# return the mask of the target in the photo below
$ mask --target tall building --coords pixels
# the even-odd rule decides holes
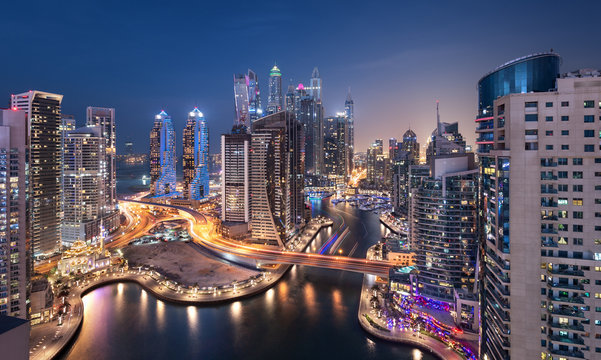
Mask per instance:
[[[249,103],[249,93],[250,95],[249,83],[247,75],[243,74],[234,74],[234,89],[235,109],[236,115],[235,124],[238,125],[250,126]]]
[[[282,75],[279,68],[275,64],[270,71],[269,78],[269,92],[267,110],[267,114],[273,114],[278,112],[282,110],[284,106],[284,101],[282,94]]]
[[[349,173],[353,171],[354,167],[353,161],[355,149],[354,146],[354,102],[351,96],[351,92],[349,88],[345,102],[345,113],[348,120],[347,142],[348,152],[348,163]]]
[[[437,100],[436,107],[437,127],[431,134],[426,152],[426,157],[428,164],[433,157],[447,155],[465,153],[466,149],[466,143],[462,136],[458,130],[458,122],[450,123],[441,122],[439,112],[439,104]]]
[[[155,116],[154,125],[150,134],[150,174],[151,178],[150,189],[151,195],[158,196],[175,193],[176,191],[176,163],[175,140],[175,134],[171,118],[164,110]]]
[[[225,222],[246,223],[250,223],[250,157],[251,135],[247,134],[247,130],[241,126],[235,126],[230,134],[225,134],[221,136],[221,147],[222,169],[221,178],[222,194],[221,199],[222,209],[221,220]]]
[[[453,304],[458,290],[475,295],[477,288],[475,284],[477,271],[476,263],[478,246],[477,219],[478,170],[475,164],[473,153],[448,155],[434,157],[430,164],[430,175],[423,178],[412,196],[415,196],[415,205],[409,221],[415,226],[415,241],[416,263],[419,270],[419,294],[435,300]]]
[[[409,129],[404,133],[402,142],[397,144],[396,148],[399,149],[394,152],[394,156],[391,160],[392,184],[391,199],[393,207],[393,211],[396,215],[403,216],[408,215],[410,190],[410,166],[419,164],[419,144],[415,133]]]
[[[310,81],[310,86],[308,90],[308,94],[317,102],[322,103],[322,80],[320,76],[319,71],[317,67],[316,66],[313,70]]]
[[[378,156],[383,155],[383,143],[382,139],[376,139],[374,143],[367,149],[366,164],[366,178],[367,182],[371,184],[375,184],[378,180],[377,167]]]
[[[98,126],[101,130],[101,135],[104,139],[104,149],[105,157],[103,175],[105,178],[104,192],[105,198],[103,213],[107,213],[117,211],[116,176],[116,138],[115,115],[115,108],[87,107],[86,111],[87,115],[86,126]]]
[[[103,133],[103,128],[99,126],[89,126],[67,132],[64,141],[63,154],[64,158],[63,197],[63,204],[64,215],[62,223],[62,244],[69,247],[76,241],[94,242],[98,240],[100,233],[100,221],[107,212],[106,200],[110,199],[105,196],[107,183],[111,180],[106,176],[106,139]]]
[[[538,92],[507,94],[493,101],[492,110],[477,117],[477,135],[492,133],[492,137],[478,138],[479,153],[482,188],[484,269],[482,292],[482,314],[481,355],[488,359],[518,359],[540,357],[546,359],[598,358],[601,347],[601,334],[598,317],[593,310],[599,308],[601,276],[601,253],[598,247],[601,242],[601,150],[598,145],[601,128],[601,72],[588,70],[569,73],[557,78],[557,54],[544,54],[518,59],[499,70],[509,71],[512,65],[522,69],[524,62],[530,62],[526,75],[516,69],[512,74],[529,80],[534,78],[528,72],[537,73],[537,79],[544,83],[543,75],[556,80],[556,85]]]
[[[350,174],[348,171],[348,148],[346,144],[348,133],[348,118],[342,113],[334,117],[328,117],[324,119],[324,137],[323,160],[324,168],[323,175],[333,180],[338,184],[345,184],[347,179]]]
[[[195,107],[189,114],[187,122],[183,132],[183,195],[185,199],[199,200],[208,196],[210,191],[209,184],[209,172],[208,168],[209,164],[208,155],[209,157],[208,127],[207,123],[202,113]]]
[[[39,255],[51,254],[60,250],[61,242],[61,207],[62,199],[61,188],[62,158],[60,129],[62,124],[61,109],[62,95],[33,90],[31,91],[11,96],[11,108],[15,110],[22,110],[27,113],[28,121],[28,129],[27,138],[29,149],[29,199],[28,230],[31,240],[33,255],[36,259]]]
[[[254,242],[283,247],[294,233],[304,222],[304,155],[303,128],[301,124],[295,120],[293,113],[282,111],[257,120],[253,124],[251,142],[252,151],[250,157],[251,236]]]
[[[312,97],[304,94],[300,98],[300,105],[297,112],[299,120],[304,127],[305,137],[305,148],[306,170],[307,174],[314,175],[321,175],[323,171],[323,106]]]
[[[26,111],[0,109],[0,196],[2,200],[0,204],[0,264],[0,316],[8,315],[25,319],[28,315],[26,302],[27,298],[27,287],[31,270],[31,251],[26,234],[27,228],[27,187],[26,177],[27,157],[27,141],[28,117]]]
[[[259,82],[258,77],[255,72],[248,68],[247,76],[248,92],[248,100],[249,124],[246,129],[248,129],[251,123],[256,120],[262,116],[262,110],[260,96]]]
[[[419,162],[420,156],[420,145],[417,140],[417,135],[409,128],[403,135],[403,137],[401,145],[400,150],[405,151],[411,153],[413,159],[416,164]]]

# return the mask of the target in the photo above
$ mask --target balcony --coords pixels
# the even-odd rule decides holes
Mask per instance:
[[[548,240],[543,240],[545,241],[541,241],[541,246],[544,247],[558,247],[558,243],[554,241]]]
[[[580,270],[566,269],[557,269],[559,268],[555,269],[548,270],[548,273],[555,275],[573,276],[580,277],[584,277],[584,271]]]
[[[555,350],[551,349],[549,350],[553,355],[566,356],[576,358],[584,358],[584,353],[578,350],[567,351],[565,350]]]
[[[554,315],[567,316],[573,317],[584,318],[585,318],[584,312],[577,310],[563,309],[555,307],[551,310],[548,312]]]
[[[550,292],[547,298],[554,302],[563,302],[573,304],[584,304],[584,298],[583,298],[579,296],[567,297],[557,296],[553,296]]]
[[[547,162],[541,161],[541,167],[557,167],[558,165],[558,163],[556,162]]]
[[[545,174],[541,174],[541,180],[557,180],[557,176],[555,175]]]
[[[567,330],[577,331],[584,332],[584,326],[580,324],[575,324],[569,325],[571,324],[565,324],[553,323],[552,321],[548,321],[548,325],[552,328],[558,329]]]
[[[570,344],[584,345],[584,340],[581,338],[570,338],[565,336],[555,335],[549,335],[548,338],[552,341],[557,342],[561,342],[565,343]]]
[[[545,215],[541,215],[541,220],[546,221],[557,221],[558,219],[558,217],[554,215],[552,216]]]
[[[541,188],[541,194],[556,194],[558,193],[557,189],[549,188]]]
[[[581,284],[569,284],[547,281],[547,285],[553,288],[575,290],[583,291],[585,287]]]
[[[558,203],[554,201],[541,201],[541,206],[544,207],[557,207],[558,205]]]
[[[541,229],[541,233],[548,234],[557,234],[557,230],[552,228],[543,228],[545,229]],[[546,220],[548,219],[543,219]]]

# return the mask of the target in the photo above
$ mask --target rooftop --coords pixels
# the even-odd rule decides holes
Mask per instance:
[[[497,67],[493,70],[485,74],[479,81],[479,82],[490,75],[500,70],[514,65],[523,62],[531,60],[536,58],[547,57],[557,57],[561,59],[560,55],[551,51],[549,52],[535,53],[514,59],[507,62]]]

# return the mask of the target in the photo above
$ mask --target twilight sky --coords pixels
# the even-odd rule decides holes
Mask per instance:
[[[307,82],[314,66],[318,66],[323,80],[323,95],[327,115],[342,111],[347,88],[351,86],[355,107],[356,151],[363,151],[376,138],[400,137],[409,126],[415,130],[422,144],[435,126],[435,100],[440,99],[441,120],[449,122],[458,121],[461,132],[473,145],[477,99],[476,85],[480,77],[500,64],[520,56],[552,49],[563,57],[562,72],[583,68],[601,68],[601,27],[598,21],[601,5],[598,1],[449,1],[282,1],[103,1],[32,1],[4,2],[0,14],[0,41],[4,44],[0,59],[0,106],[7,107],[10,94],[35,89],[64,94],[63,113],[75,115],[80,126],[85,120],[85,106],[116,107],[118,151],[122,152],[124,142],[133,140],[136,151],[146,152],[154,115],[164,108],[174,119],[180,153],[182,129],[188,112],[197,105],[209,122],[211,153],[218,152],[220,134],[229,131],[234,121],[232,73],[253,69],[259,75],[263,106],[267,103],[267,73],[275,60],[282,71],[284,92],[289,83]]]

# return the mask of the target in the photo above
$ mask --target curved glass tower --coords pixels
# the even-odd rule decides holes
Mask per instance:
[[[183,136],[184,148],[183,162],[184,174],[184,198],[195,200],[199,200],[208,196],[209,192],[208,155],[208,128],[207,123],[202,113],[195,107],[189,114]]]
[[[481,78],[478,83],[478,115],[476,120],[478,124],[477,130],[478,136],[476,142],[479,152],[487,152],[492,149],[494,138],[494,129],[492,109],[494,100],[502,96],[519,93],[546,92],[555,89],[561,61],[561,57],[554,53],[540,53],[522,57],[508,62],[498,67]]]

